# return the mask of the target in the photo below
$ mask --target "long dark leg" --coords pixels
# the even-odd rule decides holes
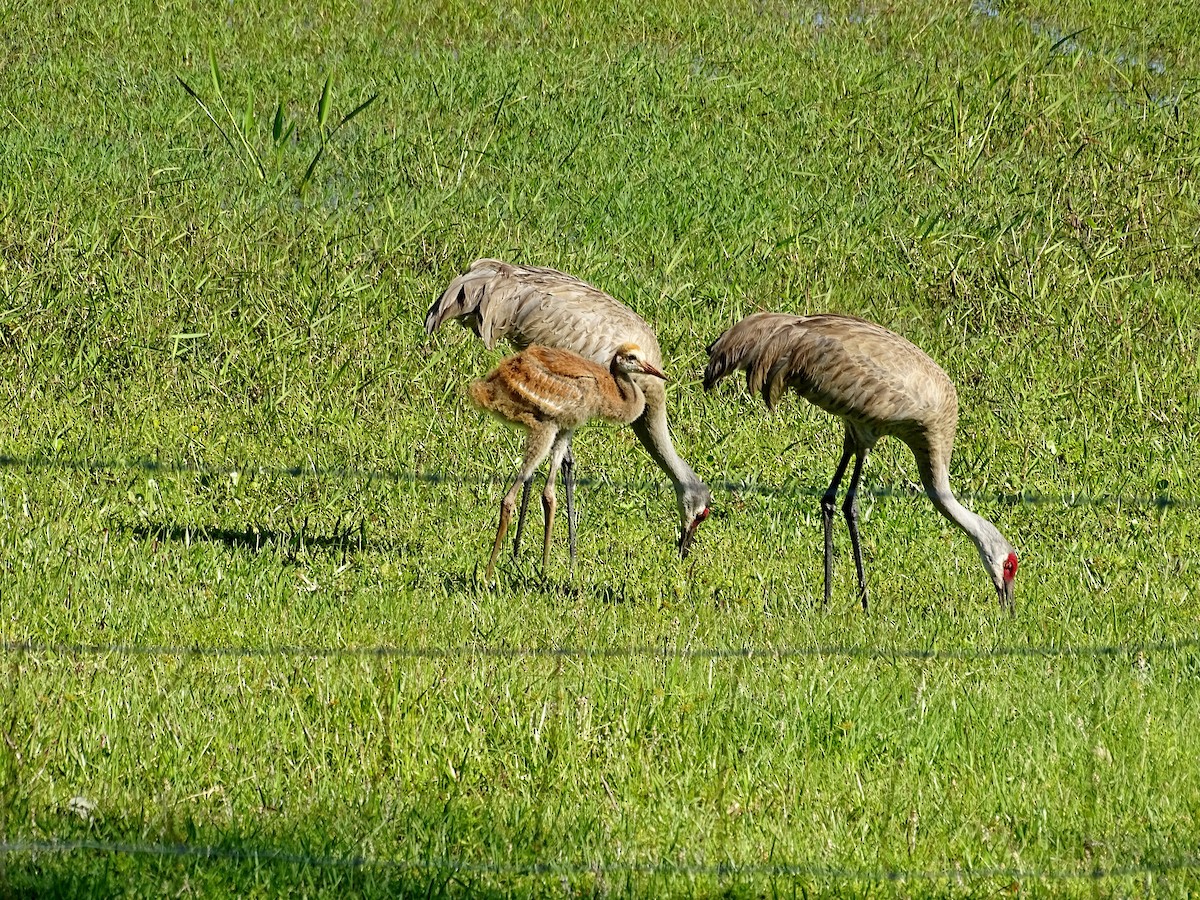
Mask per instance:
[[[821,500],[821,505],[824,533],[824,571],[825,575],[824,594],[825,604],[829,603],[831,598],[833,546],[832,525],[837,491],[851,457],[856,452],[848,430],[844,439],[843,453],[829,486]]]
[[[563,432],[556,437],[550,452],[550,460],[542,502],[545,520],[545,526],[543,550],[543,576],[548,570],[553,521],[557,505],[555,489],[558,472],[563,463],[563,459],[569,447],[571,436],[570,432]],[[571,570],[573,576],[574,556],[572,553]]]
[[[854,558],[860,590],[861,600],[864,611],[868,610],[868,595],[864,571],[858,528],[858,516],[857,491],[867,452],[864,450],[856,455],[850,482],[843,506],[843,510],[850,534]]]
[[[528,486],[537,468],[549,452],[554,442],[557,432],[556,428],[550,427],[530,432],[526,442],[522,463],[516,479],[502,500],[498,528],[485,576],[485,582],[490,583],[494,572],[495,563],[516,506],[517,495],[523,486]]]
[[[568,531],[569,549],[572,573],[576,557],[576,530],[577,522],[574,504],[574,492],[575,484],[573,456],[571,450],[571,436],[567,441],[565,453],[561,465],[565,487],[566,509]]]
[[[531,493],[532,481],[532,476],[524,485],[521,495],[516,530],[514,538],[513,551],[513,558],[517,558],[524,526],[529,499]]]

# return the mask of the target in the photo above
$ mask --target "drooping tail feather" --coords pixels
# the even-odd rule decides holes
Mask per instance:
[[[744,318],[727,330],[707,348],[710,358],[704,374],[703,386],[707,391],[729,374],[740,369],[746,371],[748,388],[751,393],[761,393],[768,406],[772,407],[786,390],[792,371],[788,328],[800,321],[799,317],[788,314],[761,312]]]
[[[506,264],[494,259],[479,259],[465,272],[453,279],[439,299],[431,305],[426,315],[425,328],[427,333],[432,333],[449,320],[461,320],[464,325],[482,337],[481,326],[486,319],[492,280]]]

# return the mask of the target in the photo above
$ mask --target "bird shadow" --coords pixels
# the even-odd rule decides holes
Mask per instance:
[[[539,562],[524,562],[519,558],[515,561],[510,557],[488,584],[481,573],[482,565],[477,563],[471,569],[444,573],[440,577],[441,588],[447,593],[462,593],[478,596],[501,594],[519,594],[564,603],[589,602],[610,606],[639,603],[644,599],[627,582],[591,582],[582,580],[578,572],[555,572],[549,575],[543,573]]]
[[[566,575],[545,577],[539,571],[506,577],[501,584],[505,590],[519,591],[534,596],[540,596],[553,603],[570,604],[583,602],[606,606],[636,605],[644,599],[624,581],[619,583],[605,581],[595,582],[581,581],[578,575]]]
[[[119,529],[147,541],[182,544],[204,543],[223,546],[232,551],[255,553],[276,552],[293,561],[300,556],[317,554],[340,555],[344,562],[352,554],[358,554],[367,549],[379,550],[378,542],[366,539],[365,523],[351,524],[343,528],[340,521],[331,529],[310,529],[307,518],[298,528],[286,530],[266,528],[248,524],[243,528],[214,527],[162,522],[139,524],[121,524]]]

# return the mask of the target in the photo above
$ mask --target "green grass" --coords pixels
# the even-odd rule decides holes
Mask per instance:
[[[0,895],[680,894],[1189,895],[1200,886],[1196,577],[1200,520],[1196,114],[1200,16],[1189,6],[1112,3],[739,4],[662,2],[647,6],[438,4],[205,13],[135,4],[17,5],[5,22],[0,89],[0,636],[6,642],[0,723]],[[423,312],[453,275],[484,254],[558,266],[612,291],[660,329],[677,445],[715,492],[717,509],[685,564],[673,558],[673,493],[626,428],[579,432],[580,565],[570,577],[563,529],[546,579],[533,553],[503,559],[494,591],[478,582],[519,438],[469,405],[463,388],[499,358],[456,327],[426,339]],[[772,415],[732,381],[706,396],[698,386],[706,342],[757,308],[852,311],[904,333],[938,360],[957,383],[962,409],[952,480],[965,502],[995,521],[1021,551],[1016,617],[1001,615],[971,544],[931,509],[904,445],[883,442],[867,466],[863,534],[873,609],[862,615],[842,529],[832,605],[823,607],[819,501],[841,446],[835,421],[794,399]]]

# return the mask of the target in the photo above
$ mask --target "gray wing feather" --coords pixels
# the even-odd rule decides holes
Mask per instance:
[[[474,332],[489,349],[506,339],[519,348],[540,344],[570,350],[605,366],[624,342],[638,343],[650,363],[661,366],[661,353],[655,334],[642,318],[615,298],[574,276],[551,268],[515,265],[492,259],[480,259],[450,283],[443,295],[428,310],[425,327],[431,333],[452,318]]]
[[[879,325],[851,316],[828,314],[804,316],[776,313],[755,313],[732,326],[711,345],[703,384],[709,389],[733,371],[745,369],[749,391],[760,394],[771,408],[789,388],[827,411],[882,428],[888,423],[911,419],[949,418],[957,408],[954,386],[936,363],[911,342]]]

